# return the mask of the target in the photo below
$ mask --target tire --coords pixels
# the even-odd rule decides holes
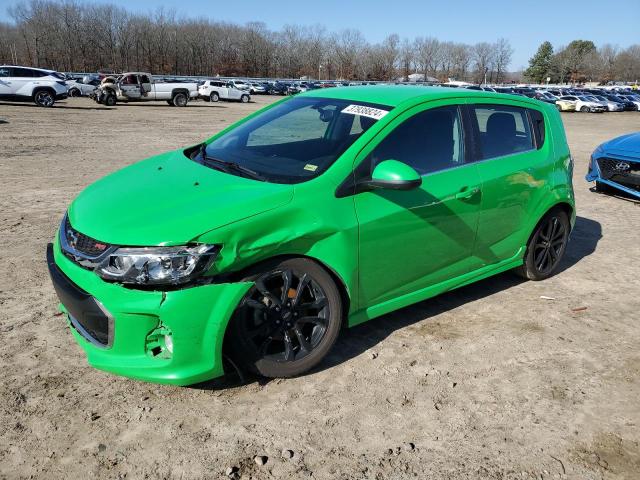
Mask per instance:
[[[39,90],[34,93],[34,102],[37,106],[49,108],[53,106],[55,102],[55,95],[49,90]]]
[[[182,92],[177,92],[172,98],[172,102],[174,106],[179,107],[186,107],[188,103],[188,98],[186,94]]]
[[[115,94],[111,93],[106,94],[106,95],[104,99],[104,104],[107,106],[112,107],[116,105],[117,101]]]
[[[325,270],[313,261],[303,258],[292,258],[269,265],[261,272],[246,278],[254,284],[237,307],[229,326],[228,335],[228,355],[251,371],[268,378],[285,378],[297,376],[309,370],[322,361],[337,339],[342,323],[342,304],[340,292],[332,278]]]
[[[241,102],[244,103],[248,103],[249,101],[249,95],[243,94],[240,99]]]
[[[562,209],[554,208],[545,215],[537,225],[528,242],[523,265],[515,270],[522,278],[536,281],[543,280],[553,275],[556,271],[566,250],[570,231],[570,224],[566,213]]]
[[[561,105],[556,105],[557,110],[561,112],[563,111]]]
[[[71,97],[80,97],[81,95],[81,94],[80,90],[76,88],[73,88],[68,91],[68,95]]]
[[[580,109],[580,113],[581,112],[585,113],[590,111],[590,109],[588,107],[584,106],[583,105]]]
[[[211,102],[218,102],[219,100],[219,94],[216,92],[212,92],[209,98]]]

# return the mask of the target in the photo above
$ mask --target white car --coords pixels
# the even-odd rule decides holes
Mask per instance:
[[[597,101],[591,100],[584,96],[568,95],[564,96],[560,96],[559,100],[570,100],[576,102],[576,111],[583,112],[603,112],[607,110],[607,109],[604,105]]]
[[[206,80],[199,85],[198,90],[198,95],[199,97],[208,101],[216,102],[220,100],[233,100],[245,103],[250,102],[250,95],[248,91],[235,88],[231,82],[212,80]]]
[[[100,84],[100,80],[98,77],[86,76],[79,80],[67,80],[68,94],[70,97],[74,97],[87,96],[91,95]]]
[[[50,107],[54,105],[55,101],[67,98],[68,91],[64,75],[54,71],[28,67],[5,65],[0,65],[0,100],[33,100],[37,106]]]
[[[262,94],[266,93],[266,89],[264,85],[255,82],[251,82],[249,85],[249,90],[250,94]]]
[[[230,80],[226,82],[236,89],[249,91],[250,90],[250,86],[247,82],[240,80]]]

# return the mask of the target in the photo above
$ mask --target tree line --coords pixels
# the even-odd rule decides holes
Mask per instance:
[[[551,83],[567,83],[598,82],[604,84],[615,81],[638,82],[640,78],[640,44],[634,44],[625,49],[609,44],[605,44],[598,48],[591,40],[574,40],[566,46],[561,47],[554,51],[553,45],[547,41],[542,43],[534,56],[530,59],[529,66],[524,72],[525,78],[534,83],[546,83],[548,78]]]
[[[302,77],[328,79],[389,80],[415,73],[445,81],[449,79],[497,82],[504,81],[514,51],[506,39],[472,45],[436,39],[432,37],[403,38],[392,33],[379,43],[368,43],[360,31],[353,29],[330,32],[320,25],[307,26],[287,25],[279,31],[271,31],[263,22],[252,22],[242,25],[217,21],[206,18],[178,18],[174,12],[160,8],[151,14],[134,13],[110,4],[83,4],[73,0],[30,0],[7,9],[13,23],[0,23],[0,62],[35,66],[69,72],[90,72],[100,70],[127,71],[148,71],[156,74],[298,78]]]

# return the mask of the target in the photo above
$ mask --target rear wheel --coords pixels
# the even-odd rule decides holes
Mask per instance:
[[[570,224],[566,213],[559,209],[552,209],[538,224],[528,243],[523,265],[515,270],[519,275],[527,279],[536,281],[546,279],[554,274],[565,252],[570,232]]]
[[[210,101],[213,102],[218,102],[219,100],[219,96],[217,92],[212,92],[210,96]]]
[[[68,91],[68,95],[71,97],[80,97],[81,95],[81,94],[80,90],[76,88],[73,88]]]
[[[229,328],[229,355],[251,370],[263,376],[272,378],[296,376],[312,368],[322,360],[335,342],[341,326],[342,307],[340,294],[330,275],[312,260],[297,258],[276,263],[262,273],[248,277],[255,283],[237,307]]]
[[[183,107],[187,106],[188,100],[187,96],[185,93],[179,92],[174,95],[172,101],[173,99],[173,105],[179,107]]]
[[[48,90],[38,90],[34,96],[34,100],[35,104],[41,107],[52,107],[55,102],[55,97],[53,93]]]

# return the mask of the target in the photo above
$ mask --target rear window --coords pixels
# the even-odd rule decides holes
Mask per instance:
[[[535,144],[528,117],[526,108],[515,107],[502,105],[479,105],[471,107],[472,117],[476,120],[480,139],[481,159],[488,159],[510,155],[535,149]]]

